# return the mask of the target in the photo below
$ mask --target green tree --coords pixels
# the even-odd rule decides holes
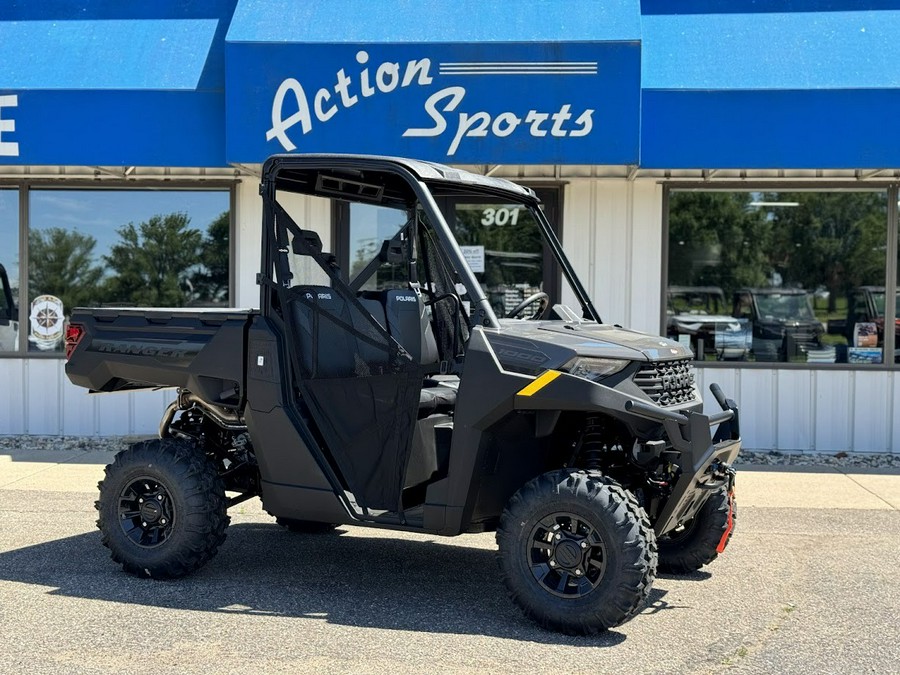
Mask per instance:
[[[193,288],[193,300],[206,304],[224,304],[228,302],[229,273],[229,263],[230,259],[229,250],[230,214],[226,210],[216,218],[210,225],[200,245],[199,256],[200,268],[194,271],[191,280]]]
[[[699,286],[710,285],[722,287],[727,297],[740,286],[764,286],[771,271],[768,253],[772,236],[772,224],[763,212],[750,206],[754,194],[747,192],[671,192],[669,204],[669,285]]]
[[[862,285],[884,285],[885,270],[887,205],[885,192],[799,192],[766,195],[766,201],[797,203],[797,207],[779,208],[773,212],[774,236],[770,253],[774,266],[782,276],[785,285],[798,286],[812,290],[824,285],[829,291],[829,311],[834,312],[838,296],[845,296],[852,288]]]
[[[106,294],[108,300],[150,306],[181,306],[192,300],[191,279],[196,272],[203,239],[201,232],[189,226],[190,220],[186,213],[177,212],[164,215],[156,215],[137,226],[132,222],[117,230],[120,240],[104,258],[112,273],[107,285]]]
[[[29,296],[31,300],[40,295],[49,294],[60,298],[67,313],[74,307],[95,304],[101,300],[101,282],[103,275],[103,268],[94,264],[94,250],[97,242],[92,236],[57,227],[43,229],[32,229],[29,233]]]

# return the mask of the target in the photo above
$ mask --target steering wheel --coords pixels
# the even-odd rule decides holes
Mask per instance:
[[[549,304],[549,297],[547,293],[541,292],[537,292],[522,301],[506,315],[506,318],[515,318],[525,310],[530,305],[540,300],[541,302],[539,309],[526,319],[529,320],[535,320],[540,318],[546,310]]]

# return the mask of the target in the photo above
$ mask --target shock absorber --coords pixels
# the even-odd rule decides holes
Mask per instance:
[[[608,448],[605,442],[605,428],[602,418],[598,416],[588,416],[585,420],[585,425],[581,440],[580,463],[587,469],[602,469],[603,465],[602,461],[604,453]]]

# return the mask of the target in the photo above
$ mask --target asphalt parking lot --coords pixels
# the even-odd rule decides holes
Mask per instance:
[[[549,633],[530,624],[508,600],[497,575],[492,534],[445,539],[348,527],[328,535],[300,535],[281,530],[255,500],[234,508],[227,541],[211,564],[185,580],[166,582],[130,578],[110,561],[94,525],[95,486],[110,453],[12,450],[0,455],[0,673],[216,672],[417,673],[427,672],[772,673],[900,673],[900,476],[895,472],[844,473],[833,468],[747,468],[738,477],[739,525],[728,552],[700,574],[658,577],[648,607],[632,621],[597,638],[578,638]]]

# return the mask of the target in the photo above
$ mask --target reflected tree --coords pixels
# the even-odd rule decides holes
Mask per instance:
[[[852,288],[862,285],[884,285],[886,245],[886,194],[882,192],[799,192],[768,194],[765,200],[799,205],[775,210],[772,218],[774,226],[771,250],[772,264],[782,276],[785,285],[798,286],[812,290],[824,285],[829,291],[829,311],[833,313],[838,296],[845,296]]]
[[[111,300],[149,306],[183,306],[194,297],[192,278],[196,272],[204,240],[200,231],[190,227],[190,219],[186,213],[177,212],[164,215],[157,215],[138,225],[130,223],[117,230],[120,240],[104,258],[112,273],[106,285],[106,297]]]
[[[192,301],[204,304],[228,304],[228,299],[230,254],[229,249],[230,215],[226,210],[211,223],[200,245],[199,254],[200,268],[194,270],[191,276],[192,292]]]
[[[727,298],[734,289],[744,286],[765,286],[770,270],[768,251],[772,233],[772,224],[761,211],[751,208],[752,193],[700,192],[674,192],[670,195],[669,210],[669,283],[673,285],[696,286],[717,286],[723,289]]]
[[[101,298],[103,269],[94,263],[94,250],[97,242],[92,236],[57,227],[29,231],[29,300],[45,293],[60,297],[67,313],[76,306],[95,305]]]

